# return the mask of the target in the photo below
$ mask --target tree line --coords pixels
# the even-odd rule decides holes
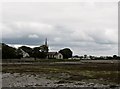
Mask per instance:
[[[42,45],[38,47],[31,48],[26,46],[23,46],[16,48],[9,46],[4,43],[2,43],[2,59],[14,59],[19,58],[19,59],[23,57],[23,53],[22,50],[30,55],[28,57],[36,59],[37,58],[45,59],[47,57],[47,53],[49,52],[48,46],[44,45]],[[72,53],[73,53],[69,48],[66,48],[62,49],[58,52],[62,54],[64,59],[72,57]]]

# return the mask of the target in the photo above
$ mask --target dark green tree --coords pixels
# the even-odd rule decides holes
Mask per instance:
[[[35,58],[40,58],[40,50],[39,52],[40,48],[41,47],[36,47],[34,48],[33,48],[32,52],[32,56],[33,58],[34,56],[35,60],[37,59]]]
[[[17,58],[21,59],[23,56],[22,52],[18,47],[16,54],[17,54]]]
[[[17,58],[17,54],[15,53],[18,51],[14,48],[7,45],[3,43],[2,44],[2,58],[5,59],[12,59]]]
[[[68,48],[65,48],[61,50],[58,52],[62,54],[64,59],[72,57],[73,52]]]
[[[119,57],[117,55],[113,55],[113,59],[117,59]]]
[[[33,48],[33,56],[35,59],[38,58],[46,58],[47,56],[48,51],[48,47],[45,45],[41,45],[43,46]]]
[[[40,48],[41,58],[46,58],[47,56],[47,54],[49,50],[47,45],[41,45]]]
[[[40,48],[40,52],[44,52],[47,53],[49,51],[48,46],[44,45],[41,45]]]
[[[33,49],[29,47],[25,46],[22,46],[18,48],[19,53],[20,52],[20,48],[21,49],[29,54],[31,58],[33,55]]]

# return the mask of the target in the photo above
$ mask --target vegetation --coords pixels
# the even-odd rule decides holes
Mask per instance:
[[[32,48],[26,46],[22,46],[17,49],[9,46],[3,43],[2,44],[2,58],[5,59],[9,59],[22,58],[23,56],[22,50],[30,55],[28,56],[31,57],[32,57],[36,59],[37,58],[46,58],[48,50],[48,47],[45,45],[39,46],[41,47],[36,47],[32,49]]]
[[[18,48],[18,52],[19,50],[21,53],[20,49],[24,50],[26,52],[30,55],[31,58],[32,56],[33,51],[32,48],[26,46],[22,46]]]
[[[47,45],[42,45],[38,47],[32,48],[26,46],[22,46],[17,49],[9,46],[3,43],[1,44],[2,46],[2,59],[13,59],[20,58],[18,59],[23,58],[23,54],[24,55],[22,51],[22,50],[27,53],[29,54],[29,58],[32,58],[37,59],[37,58],[41,59],[45,59],[47,56],[47,54],[49,50]],[[64,59],[66,59],[70,58],[75,60],[76,59],[84,59],[99,60],[104,60],[102,59],[106,60],[110,60],[114,59],[115,60],[119,60],[120,58],[119,56],[115,55],[111,56],[107,56],[103,57],[104,56],[97,57],[93,56],[89,55],[91,56],[83,55],[85,56],[81,56],[75,55],[77,56],[72,56],[73,52],[68,48],[63,48],[65,49],[62,49],[58,52],[62,54]]]
[[[43,46],[33,48],[33,49],[29,47],[23,46],[16,49],[7,45],[3,43],[2,46],[2,58],[5,59],[10,59],[8,60],[3,60],[2,68],[2,72],[5,73],[28,73],[37,74],[35,73],[42,74],[47,74],[49,79],[60,79],[60,81],[56,83],[65,83],[75,81],[79,81],[92,82],[106,84],[120,84],[119,77],[120,79],[120,63],[118,62],[112,63],[112,60],[110,63],[106,62],[108,63],[93,62],[95,63],[89,62],[82,62],[81,60],[75,59],[67,59],[72,57],[72,51],[68,48],[63,49],[59,51],[62,55],[63,54],[64,59],[45,59],[47,55],[49,49],[48,48],[46,45],[41,45]],[[26,60],[24,58],[20,60],[17,58],[21,58],[23,54],[22,53],[21,49],[30,54],[30,57],[34,57]],[[106,60],[111,59],[120,59],[117,55],[113,55],[112,57],[107,57],[105,58]],[[98,57],[90,56],[91,59],[96,60],[96,59],[99,60],[104,59],[104,57]],[[87,55],[82,56],[80,58],[86,58],[87,60]],[[63,75],[61,74],[66,74],[62,77],[58,75]],[[77,55],[73,57],[79,58]],[[31,60],[34,58],[37,59],[35,60]],[[75,64],[70,63],[70,62],[74,62]],[[12,60],[13,59],[15,60]],[[43,59],[45,60],[42,60]]]
[[[16,49],[7,45],[3,43],[2,44],[2,58],[4,59],[8,59],[6,58],[12,59],[17,58]]]
[[[65,48],[61,50],[58,52],[62,54],[64,59],[69,58],[73,57],[72,56],[72,52],[69,48]]]
[[[47,56],[48,51],[48,47],[45,45],[41,45],[43,46],[33,48],[33,56],[35,59],[38,58],[46,58]]]
[[[119,63],[112,63],[114,64],[109,63],[103,64],[105,63],[92,63],[76,64],[68,64],[52,63],[53,64],[46,62],[42,62],[38,64],[33,63],[35,64],[3,64],[3,65],[2,69],[3,68],[2,72],[5,73],[3,72],[16,73],[27,73],[31,74],[30,73],[34,74],[38,73],[36,74],[47,74],[49,78],[54,79],[54,78],[59,79],[62,81],[60,82],[65,82],[70,81],[68,82],[77,81],[96,82],[94,83],[98,82],[104,84],[108,84],[113,83],[111,84],[117,83],[115,84],[120,84],[119,78],[120,74],[120,70]],[[60,74],[64,74],[66,75],[61,77],[57,75],[62,75]]]

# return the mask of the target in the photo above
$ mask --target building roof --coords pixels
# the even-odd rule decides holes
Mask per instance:
[[[48,55],[56,55],[58,53],[56,52],[48,52]]]

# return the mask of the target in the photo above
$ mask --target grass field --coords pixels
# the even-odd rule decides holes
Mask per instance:
[[[67,60],[62,61],[52,60],[40,61],[39,59],[39,63],[34,63],[35,61],[31,64],[23,64],[22,62],[18,64],[15,63],[9,64],[6,63],[2,65],[2,72],[5,73],[21,73],[38,74],[46,74],[49,76],[46,78],[51,79],[57,79],[62,80],[58,82],[60,83],[64,83],[74,81],[81,81],[92,82],[96,82],[104,84],[120,84],[120,80],[119,82],[120,76],[120,63],[89,63],[89,62],[76,64],[72,64],[66,63],[68,64],[61,63],[59,62],[64,62]],[[73,61],[76,62],[77,62],[77,60]],[[61,74],[63,75],[65,76],[61,76]]]

